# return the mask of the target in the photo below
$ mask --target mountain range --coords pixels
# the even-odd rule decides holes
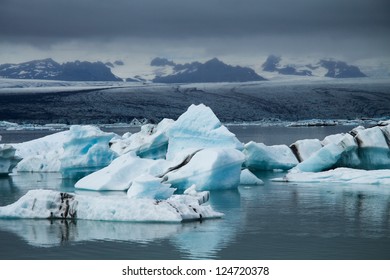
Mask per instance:
[[[207,82],[205,83],[214,82],[237,82],[260,81],[264,81],[266,79],[257,74],[254,70],[248,67],[232,66],[224,63],[216,58],[206,61],[205,63],[195,62],[183,64],[178,64],[163,58],[156,58],[151,61],[151,66],[164,67],[171,67],[171,74],[165,75],[156,75],[152,82],[161,83],[198,83]]]
[[[37,60],[16,64],[0,64],[0,77],[14,79],[33,79],[52,80],[75,81],[120,81],[135,82],[140,81],[145,82],[150,81],[156,83],[200,83],[265,81],[268,77],[289,75],[340,78],[350,78],[367,77],[357,66],[347,64],[346,62],[329,59],[322,59],[314,63],[304,64],[282,64],[282,57],[270,54],[257,72],[249,67],[234,66],[227,64],[216,58],[214,58],[203,63],[197,61],[189,63],[179,64],[165,58],[157,57],[152,60],[150,64],[149,74],[145,75],[137,75],[123,79],[117,76],[125,76],[117,73],[118,69],[123,69],[126,67],[123,61],[119,60],[112,62],[95,62],[81,61],[67,62],[61,64],[50,58],[41,60]]]
[[[101,62],[94,62],[80,61],[68,62],[61,64],[50,58],[47,59],[39,60],[35,60],[18,64],[4,64],[0,65],[0,77],[14,79],[34,79],[53,80],[76,81],[123,81],[113,74],[108,66]]]
[[[357,66],[352,65],[348,65],[346,62],[333,60],[334,59],[323,59],[314,64],[307,64],[301,65],[293,64],[281,65],[282,58],[280,56],[270,55],[262,65],[263,71],[270,72],[274,72],[283,75],[313,76],[320,76],[334,78],[352,78],[367,77]]]

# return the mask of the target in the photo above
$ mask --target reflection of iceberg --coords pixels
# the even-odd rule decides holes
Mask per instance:
[[[97,197],[81,195],[77,195],[55,191],[47,190],[32,190],[14,203],[0,208],[0,218],[7,218],[57,219],[76,219],[114,221],[128,221],[149,222],[153,221],[164,222],[178,222],[190,220],[199,220],[211,218],[218,218],[223,215],[215,211],[208,205],[199,205],[199,197],[189,194],[179,195],[175,195],[166,200],[159,201],[152,199],[131,199],[127,197]]]
[[[164,239],[176,234],[183,230],[183,224],[171,223],[136,223],[80,220],[76,221],[62,220],[35,220],[27,219],[23,220],[7,219],[0,219],[0,228],[20,236],[30,245],[40,247],[48,247],[59,246],[65,243],[98,240],[131,241],[141,243],[145,243],[153,241],[157,239]]]
[[[172,238],[171,241],[178,249],[186,255],[186,258],[195,259],[215,258],[219,251],[226,247],[232,242],[233,242],[236,235],[247,222],[245,215],[245,212],[241,211],[241,201],[239,193],[237,190],[226,190],[224,191],[216,191],[211,193],[211,203],[215,209],[218,209],[226,214],[223,219],[213,220],[206,220],[200,224],[196,223],[192,223],[184,224],[183,230]]]

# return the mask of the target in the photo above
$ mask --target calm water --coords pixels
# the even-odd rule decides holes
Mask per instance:
[[[178,224],[81,221],[74,222],[39,220],[0,220],[0,259],[390,259],[390,186],[312,184],[273,183],[269,180],[275,177],[281,177],[285,173],[261,172],[257,174],[266,184],[262,186],[252,187],[240,186],[237,190],[212,192],[210,204],[217,210],[226,214],[223,219]],[[251,140],[268,144],[289,144],[298,139],[311,138],[320,138],[336,132],[348,131],[350,127],[296,128],[265,128],[249,127],[229,127],[244,142]],[[9,177],[0,178],[0,205],[6,205],[15,201],[30,189],[45,188],[68,191],[73,191],[74,180],[62,180],[58,174],[17,174]],[[102,193],[87,192],[91,195],[118,195],[118,193]]]

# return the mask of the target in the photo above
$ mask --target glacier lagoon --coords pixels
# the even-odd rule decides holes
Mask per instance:
[[[236,190],[211,191],[210,203],[214,210],[226,214],[222,219],[174,224],[168,223],[133,223],[123,222],[40,220],[21,219],[15,220],[0,220],[0,259],[7,259],[390,259],[390,190],[389,186],[365,185],[338,185],[326,183],[291,183],[275,182],[271,179],[283,177],[284,172],[261,172],[257,174],[264,182],[264,186],[241,186]],[[330,134],[349,131],[352,127],[344,126],[297,128],[246,126],[228,126],[243,143],[252,140],[270,145],[277,144],[289,144],[299,139],[314,138],[321,139]],[[57,173],[21,173],[0,179],[0,206],[7,205],[17,200],[29,190],[40,188],[46,188],[73,193],[75,180],[63,179]],[[126,192],[95,192],[76,190],[76,193],[100,196],[126,196]],[[5,137],[18,139],[19,131]],[[33,132],[28,137],[34,138]]]

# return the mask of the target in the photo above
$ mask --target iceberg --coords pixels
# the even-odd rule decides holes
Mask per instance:
[[[296,166],[290,172],[302,171],[300,172],[317,172],[322,171],[328,169],[332,167],[337,163],[341,156],[344,150],[341,146],[333,143],[330,143],[319,150],[313,154],[307,159]]]
[[[382,128],[378,127],[374,127],[366,129],[359,131],[355,137],[359,146],[359,157],[361,161],[359,168],[371,170],[374,169],[386,169],[390,168],[390,150],[388,144],[389,140],[386,133],[390,129],[390,125]]]
[[[140,132],[135,134],[126,134],[121,138],[113,138],[110,143],[111,149],[120,155],[106,167],[84,177],[75,184],[75,188],[101,191],[102,190],[128,190],[129,196],[137,195],[138,191],[146,194],[147,190],[140,190],[150,184],[160,189],[161,184],[170,184],[174,188],[184,190],[195,184],[198,191],[216,189],[226,189],[238,187],[241,167],[244,161],[244,156],[242,152],[243,144],[221,124],[210,108],[202,104],[197,106],[193,105],[175,121],[168,119],[164,119],[156,126],[149,124],[142,127]],[[149,179],[144,181],[146,175]]]
[[[113,151],[120,155],[124,154],[131,151],[135,151],[136,155],[142,158],[161,159],[165,159],[167,151],[168,145],[168,139],[167,132],[174,122],[173,120],[169,119],[163,119],[158,125],[148,124],[142,126],[140,132],[132,134],[125,134],[122,138],[114,139],[110,142],[110,146]]]
[[[297,165],[298,161],[292,151],[288,146],[284,145],[279,145],[267,146],[262,143],[257,143],[250,141],[249,143],[245,144],[244,153],[246,156],[245,165],[248,169],[253,170],[272,170],[277,169],[288,170]]]
[[[167,200],[141,199],[131,199],[126,196],[122,197],[114,196],[99,197],[71,194],[50,190],[37,189],[39,190],[31,190],[14,203],[6,206],[0,207],[0,218],[12,219],[17,218],[44,219],[63,219],[70,220],[74,219],[89,220],[112,221],[153,222],[179,222],[223,217],[222,214],[213,210],[210,205],[199,204],[199,198],[188,194],[178,195],[174,195]]]
[[[155,160],[138,157],[133,150],[133,152],[129,152],[113,160],[110,165],[86,176],[77,181],[74,188],[100,191],[111,190],[120,191],[124,191],[128,190],[134,180],[138,177],[144,174],[155,175],[162,173],[165,169],[166,161],[162,160]]]
[[[127,196],[130,198],[148,198],[158,200],[165,200],[172,196],[176,189],[174,188],[170,188],[171,184],[169,184],[162,182],[161,178],[157,178],[153,176],[149,175],[141,175],[136,178],[132,183],[130,187],[127,192]]]
[[[284,178],[273,179],[274,181],[291,182],[323,183],[353,184],[365,184],[386,185],[390,185],[390,169],[376,170],[366,170],[347,168],[337,168],[331,170],[320,172],[293,172],[286,174]]]
[[[223,125],[210,108],[202,104],[198,105],[191,105],[186,112],[181,115],[172,125],[167,132],[169,142],[166,159],[172,159],[179,153],[186,149],[197,150],[208,148],[231,148],[241,150],[243,149],[243,144]]]
[[[240,178],[240,185],[262,185],[265,183],[250,171],[248,169],[244,169],[241,171]]]
[[[61,172],[64,177],[72,177],[74,172],[90,172],[108,165],[118,155],[109,148],[109,141],[116,135],[113,133],[107,133],[103,132],[97,127],[88,125],[84,126],[74,125],[67,131],[60,132],[27,142],[15,144],[16,151],[16,155],[23,158],[17,165],[17,171],[22,172]]]
[[[184,190],[196,184],[196,191],[229,189],[236,188],[239,184],[242,164],[244,163],[245,157],[241,151],[230,148],[209,148],[198,151],[196,151],[186,158],[182,164],[175,168],[170,168],[163,176],[163,180],[179,190]]]
[[[3,175],[7,175],[12,172],[12,171],[17,164],[21,159],[20,157],[16,156],[15,155],[16,150],[13,146],[6,144],[0,144],[0,176]],[[0,139],[1,141],[1,137],[0,135]]]
[[[381,169],[390,169],[390,150],[388,144],[388,139],[387,135],[390,128],[389,125],[384,127],[374,127],[366,129],[362,127],[358,127],[354,129],[349,133],[336,134],[328,136],[321,142],[324,146],[304,160],[291,170],[293,172],[297,171],[310,172],[317,172],[339,167],[353,168],[370,170]]]
[[[321,141],[317,139],[306,139],[302,140],[299,140],[290,145],[291,150],[292,150],[299,161],[300,163],[308,158],[314,153],[321,149],[322,147]]]

